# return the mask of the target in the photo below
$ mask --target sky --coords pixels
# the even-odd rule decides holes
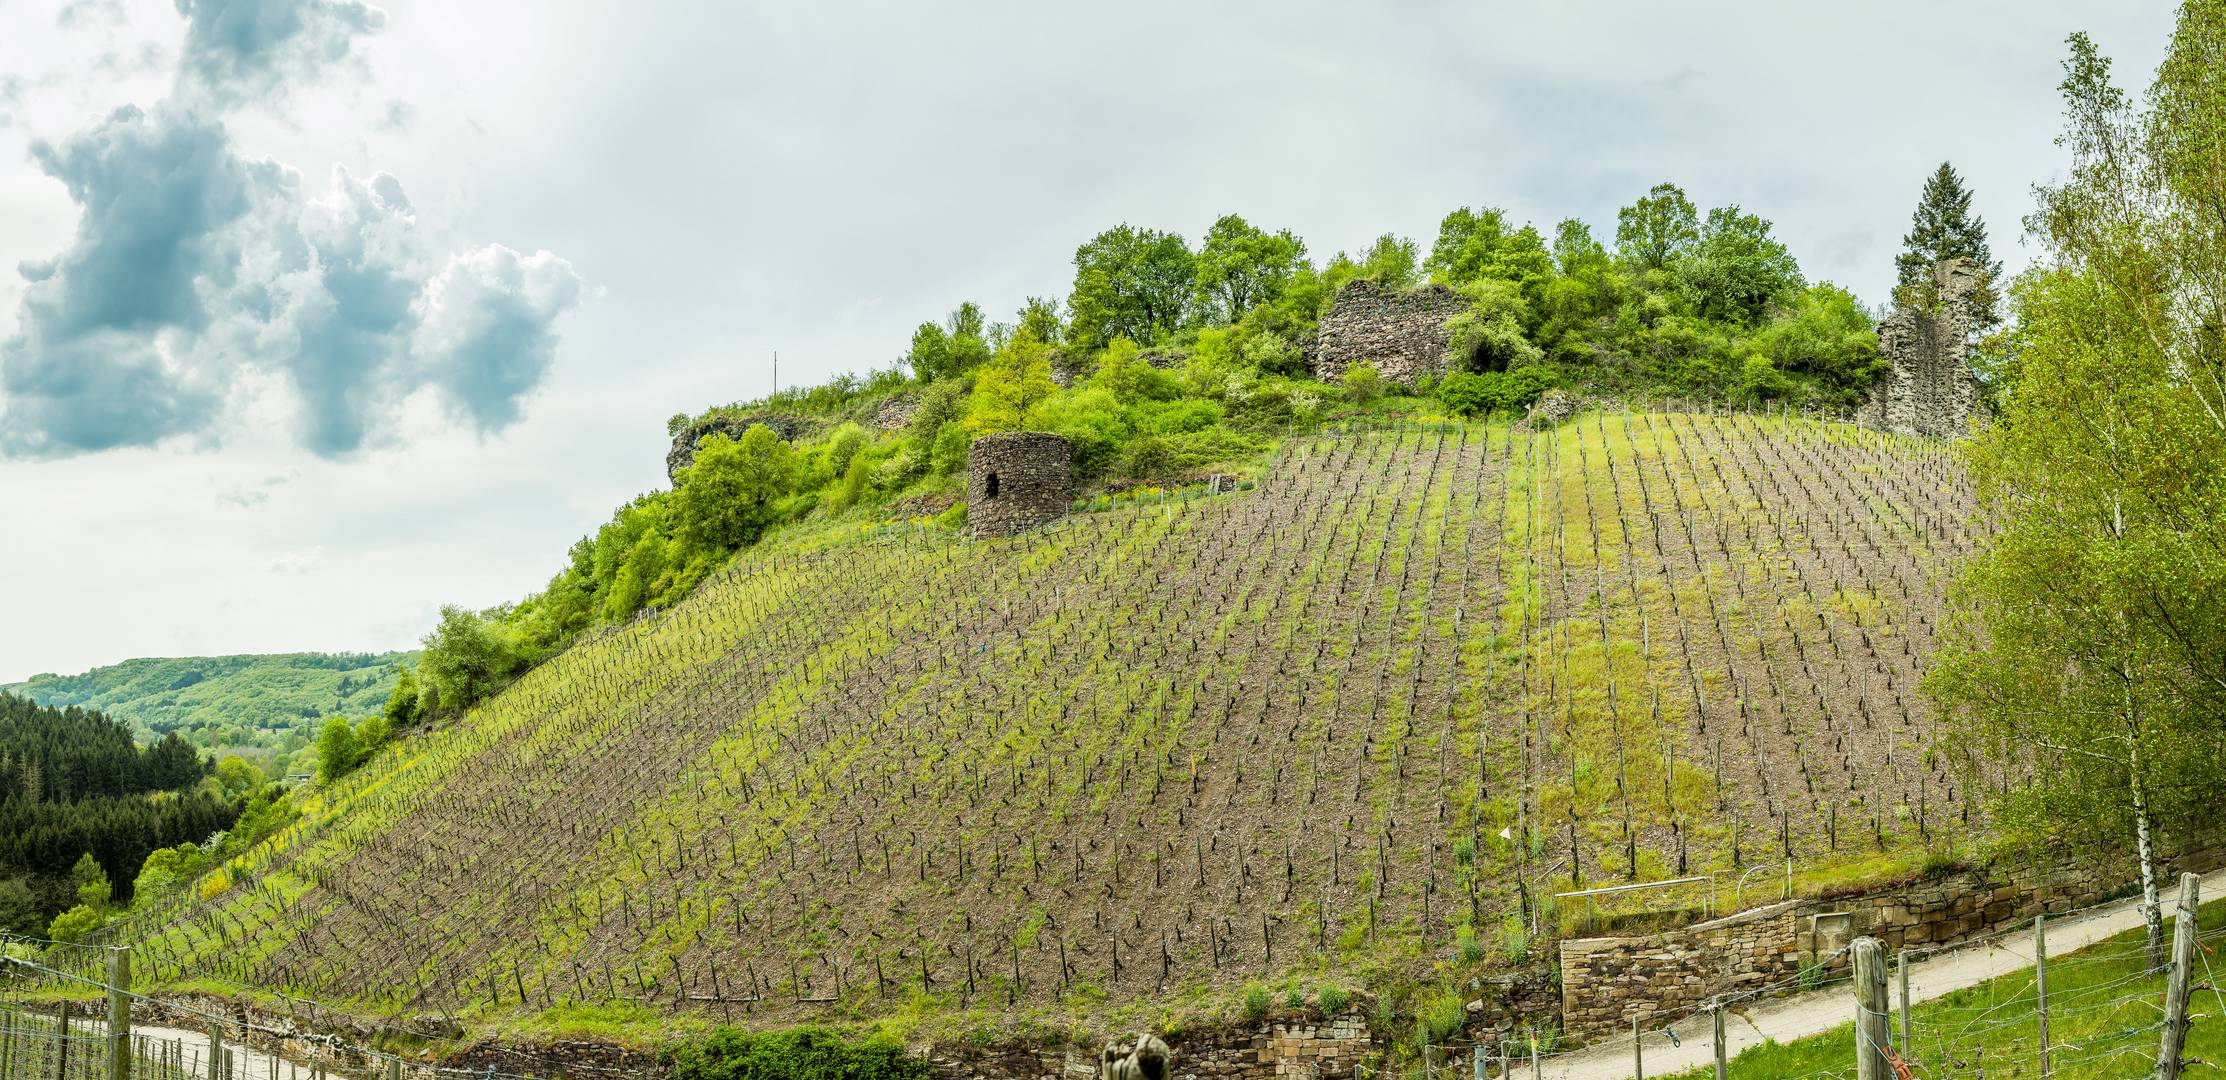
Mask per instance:
[[[1427,243],[1454,207],[1494,205],[1545,230],[1571,215],[1612,236],[1616,209],[1668,179],[1705,207],[1734,204],[1769,219],[1809,274],[1882,302],[1921,182],[1943,159],[1955,163],[2012,271],[2032,186],[2060,174],[2058,84],[2066,34],[2088,31],[2129,86],[2144,86],[2167,41],[2174,11],[2161,2],[1890,0],[1860,4],[1519,2],[736,3],[705,0],[0,0],[0,682],[148,656],[411,647],[447,602],[480,608],[527,595],[558,569],[569,545],[633,495],[664,484],[665,418],[763,394],[784,386],[891,364],[917,324],[970,299],[1005,318],[1029,296],[1064,296],[1076,245],[1122,221],[1197,237],[1224,212],[1299,234],[1318,260],[1392,231]]]

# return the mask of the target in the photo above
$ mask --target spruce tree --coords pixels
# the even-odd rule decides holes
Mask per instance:
[[[1979,329],[1990,328],[1999,322],[1994,282],[1999,278],[2000,264],[1991,258],[1983,220],[1970,213],[1971,193],[1951,164],[1944,162],[1925,182],[1910,232],[1904,236],[1905,251],[1897,257],[1899,291],[1928,290],[1933,283],[1933,268],[1938,261],[1961,256],[1971,259],[1982,272],[1981,288],[1974,298]]]

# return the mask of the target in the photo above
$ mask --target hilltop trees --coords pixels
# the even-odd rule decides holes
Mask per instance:
[[[2040,190],[2041,208],[2029,221],[2043,258],[2013,286],[2012,363],[2000,414],[1969,448],[1973,473],[1999,532],[1952,592],[1958,615],[1952,645],[1927,682],[1976,742],[2001,759],[2032,766],[2030,779],[2002,791],[2000,815],[2012,838],[2038,845],[2133,848],[2139,860],[2152,961],[2161,956],[2160,834],[2216,822],[2216,794],[2226,775],[2226,550],[2226,232],[2218,212],[2226,176],[2226,1],[2184,4],[2171,48],[2142,112],[2109,79],[2109,65],[2084,35],[2073,36],[2063,89],[2073,167],[2067,182]]]
[[[1634,268],[1644,271],[1664,269],[1694,246],[1700,237],[1697,210],[1678,185],[1665,182],[1657,185],[1632,205],[1619,210],[1616,237],[1618,255]]]
[[[1102,232],[1077,249],[1073,261],[1076,271],[1070,298],[1069,338],[1081,346],[1097,348],[1123,336],[1142,343],[1157,343],[1184,324],[1197,282],[1197,259],[1179,234],[1123,225]]]

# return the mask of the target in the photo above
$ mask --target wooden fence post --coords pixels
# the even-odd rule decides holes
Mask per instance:
[[[1711,1007],[1713,1035],[1714,1075],[1715,1080],[1727,1080],[1727,1049],[1724,1014],[1724,1003],[1718,998]]]
[[[2050,1042],[2048,992],[2046,967],[2045,915],[2037,915],[2034,920],[2033,941],[2035,964],[2037,1035],[2039,1062],[2039,1075],[2042,1080],[2052,1080],[2053,1074]]]
[[[111,947],[108,960],[108,995],[107,1046],[109,1058],[107,1074],[110,1080],[130,1080],[131,1073],[129,984],[130,980],[130,952],[123,947]]]
[[[1634,1016],[1632,1022],[1632,1045],[1634,1061],[1634,1074],[1635,1080],[1644,1080],[1643,1049],[1641,1039],[1642,1030],[1640,1017]]]
[[[1853,958],[1853,984],[1856,1004],[1855,1029],[1857,1080],[1895,1080],[1887,1055],[1890,1033],[1886,975],[1882,944],[1874,937],[1865,936],[1855,940],[1851,947]]]
[[[2196,915],[2200,880],[2194,873],[2184,873],[2181,879],[2178,901],[2174,914],[2174,935],[2157,1074],[2158,1080],[2177,1080],[2182,1075],[2184,1039],[2188,1025],[2187,1010],[2191,989],[2193,955],[2196,943]]]
[[[1909,962],[1908,954],[1904,951],[1896,955],[1896,960],[1899,988],[1899,1053],[1906,1060],[1914,1056],[1911,1041]]]

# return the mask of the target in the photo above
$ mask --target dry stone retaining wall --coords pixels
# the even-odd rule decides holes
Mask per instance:
[[[1172,1080],[1344,1080],[1355,1076],[1360,1058],[1377,1048],[1364,1019],[1358,1015],[1292,1017],[1230,1028],[1179,1034],[1168,1039],[1173,1056]],[[970,1052],[944,1051],[930,1056],[931,1071],[938,1080],[1094,1080],[1097,1074],[1097,1051],[1072,1048]]]
[[[1070,512],[1074,494],[1070,442],[1061,436],[1040,432],[1009,432],[986,435],[974,441],[969,448],[967,514],[970,531],[977,537],[1009,536],[1044,525]]]
[[[1411,388],[1422,375],[1443,376],[1447,371],[1447,321],[1467,308],[1468,302],[1452,289],[1433,284],[1409,291],[1389,289],[1369,279],[1355,279],[1340,289],[1329,314],[1322,319],[1311,363],[1315,377],[1324,381],[1336,381],[1353,362],[1370,362],[1387,381]]]
[[[1832,955],[1857,935],[1878,937],[1889,949],[1955,944],[2010,929],[2039,915],[2061,913],[2101,902],[2125,881],[2122,868],[2019,868],[2013,872],[1961,871],[1850,899],[1797,899],[1672,931],[1637,937],[1565,940],[1560,948],[1563,985],[1561,1009],[1565,1033],[1583,1040],[1628,1031],[1632,1020],[1683,1014],[1719,995],[1751,991],[1796,979],[1803,967],[1823,960],[1827,971],[1845,966],[1846,959]],[[2218,852],[2206,849],[2180,860],[2178,869],[2207,869],[2222,864]]]

